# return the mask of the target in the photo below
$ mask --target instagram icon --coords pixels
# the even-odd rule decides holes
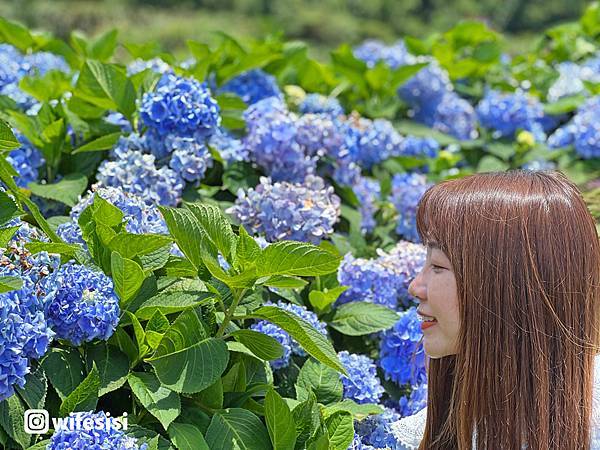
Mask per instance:
[[[44,434],[48,433],[49,429],[49,415],[48,411],[41,409],[31,409],[24,412],[24,431],[29,434]]]

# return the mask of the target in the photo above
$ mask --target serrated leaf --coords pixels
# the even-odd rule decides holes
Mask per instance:
[[[338,411],[327,418],[325,422],[327,428],[330,445],[333,445],[335,450],[342,450],[347,449],[352,442],[354,437],[354,429],[353,418],[350,413],[343,411]]]
[[[18,395],[13,395],[4,401],[0,402],[0,424],[10,437],[24,448],[26,448],[30,445],[32,436],[26,433],[23,426],[23,421],[25,410],[25,406]]]
[[[192,393],[201,391],[215,382],[226,369],[229,358],[227,347],[223,340],[214,338],[208,337],[194,309],[185,311],[178,317],[165,334],[152,358],[147,360],[154,368],[159,380],[167,387],[177,392]]]
[[[71,348],[69,349],[52,349],[44,358],[41,363],[48,378],[61,399],[64,400],[80,385],[84,378],[84,364],[77,349]]]
[[[172,243],[172,239],[168,236],[153,234],[144,234],[120,233],[110,241],[110,249],[117,252],[124,258],[133,259],[135,256],[146,255]]]
[[[346,411],[352,414],[355,420],[361,420],[370,415],[383,413],[384,410],[380,405],[368,403],[364,404],[359,404],[350,399],[344,399],[343,401],[331,404],[324,408],[323,415],[326,417],[338,411]]]
[[[301,289],[305,287],[307,283],[307,281],[297,277],[282,275],[275,275],[267,277],[263,282],[263,279],[257,280],[257,283],[270,287],[280,288],[297,289]]]
[[[38,367],[34,372],[27,374],[25,378],[26,382],[23,389],[16,387],[16,390],[30,409],[42,409],[44,405],[46,397],[48,382],[42,367]]]
[[[264,249],[256,261],[257,273],[259,277],[276,275],[299,276],[314,276],[327,274],[336,271],[342,258],[318,247],[310,244],[292,241],[281,241],[270,245]]]
[[[168,433],[172,442],[176,445],[179,450],[211,450],[207,444],[205,439],[200,430],[195,425],[186,423],[172,423],[168,430]]]
[[[8,244],[8,242],[12,239],[16,232],[20,227],[18,226],[14,226],[12,227],[0,228],[0,248],[6,248]]]
[[[143,270],[135,261],[123,257],[118,253],[113,251],[111,255],[111,267],[112,277],[117,295],[119,296],[121,309],[125,310],[127,305],[134,297],[141,287],[145,277]]]
[[[274,448],[278,450],[294,450],[296,441],[296,426],[290,409],[280,395],[273,389],[267,392],[264,405],[265,409],[265,418],[269,434]]]
[[[239,408],[230,408],[225,410],[217,412],[213,417],[206,434],[206,442],[211,450],[268,450],[272,448],[268,433],[265,427],[258,417],[248,410]]]
[[[166,315],[209,303],[214,300],[215,296],[213,293],[198,291],[189,291],[187,292],[177,291],[171,292],[162,292],[152,297],[140,305],[135,314],[139,319],[144,320],[150,319],[158,310]]]
[[[4,120],[0,120],[0,149],[12,150],[20,147],[21,143],[17,140],[12,131],[10,127]]]
[[[179,395],[163,386],[155,375],[151,373],[130,373],[128,377],[128,381],[133,393],[148,412],[158,419],[162,426],[167,430],[172,422],[178,417],[181,412],[181,403]]]
[[[303,401],[307,399],[307,392],[312,390],[316,396],[317,401],[325,405],[343,400],[342,399],[343,391],[343,385],[340,376],[337,371],[313,359],[308,359],[304,364],[301,369],[296,383],[297,399]]]
[[[19,216],[22,213],[12,197],[10,197],[7,192],[0,191],[0,226],[14,218]]]
[[[242,225],[240,225],[239,230],[239,236],[237,240],[236,252],[236,256],[237,260],[241,262],[243,266],[250,264],[256,261],[262,250],[257,242],[250,236]]]
[[[231,227],[230,223],[217,206],[213,205],[198,203],[186,203],[185,205],[194,215],[203,229],[205,239],[209,239],[211,243],[223,256],[229,262],[231,262],[231,254],[236,242],[236,237]]]
[[[129,362],[128,357],[117,348],[102,342],[87,346],[86,357],[86,363],[88,370],[92,370],[94,363],[98,369],[98,373],[100,380],[100,384],[98,392],[98,396],[100,397],[121,387],[127,381],[127,377],[129,370]]]
[[[36,241],[28,243],[24,246],[33,254],[41,252],[45,252],[64,255],[69,256],[73,256],[83,248],[79,245],[75,244],[53,243],[53,242]]]
[[[338,307],[333,318],[328,324],[341,333],[352,336],[359,336],[373,333],[387,329],[391,327],[397,322],[400,317],[397,312],[387,307],[369,302],[349,302]]]
[[[67,398],[63,400],[60,406],[59,413],[61,417],[65,417],[70,413],[76,411],[84,411],[95,410],[98,398],[98,393],[101,383],[99,373],[94,363],[92,369],[89,373],[74,391],[69,394]]]
[[[190,210],[165,207],[159,207],[171,234],[180,249],[191,263],[196,270],[203,266],[201,252],[201,244],[203,236],[203,231],[201,227]]]
[[[260,359],[265,360],[275,360],[282,356],[284,352],[282,345],[274,338],[263,333],[247,329],[241,329],[230,333],[237,341],[241,343]]]

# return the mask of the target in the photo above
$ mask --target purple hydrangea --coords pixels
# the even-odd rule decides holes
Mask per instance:
[[[321,178],[309,174],[303,184],[294,184],[286,182],[279,182],[273,183],[269,178],[261,177],[259,185],[255,188],[251,188],[246,192],[240,189],[234,206],[226,211],[232,215],[241,223],[255,234],[262,233],[270,243],[279,240],[294,240],[317,244],[333,232],[333,227],[339,218],[341,202],[331,186],[327,187]]]
[[[308,94],[302,101],[299,106],[299,112],[303,114],[311,113],[312,114],[324,114],[334,118],[344,114],[344,111],[338,100],[335,98],[313,93],[314,94]]]
[[[38,172],[40,168],[44,164],[44,160],[40,151],[31,144],[24,136],[16,132],[16,136],[21,145],[19,148],[12,150],[8,155],[7,160],[19,175],[15,180],[18,186],[23,187],[27,187],[28,183],[38,181]]]
[[[269,97],[284,98],[277,84],[275,77],[259,69],[252,69],[241,74],[226,82],[219,90],[222,92],[230,92],[239,96],[246,104],[250,105]]]
[[[372,446],[377,449],[383,449],[385,448],[396,449],[397,441],[392,431],[391,424],[400,419],[400,414],[391,408],[385,408],[382,414],[370,415],[358,422],[355,422],[355,432],[360,435],[362,442]]]
[[[548,139],[548,145],[553,148],[558,148],[573,145],[577,154],[583,159],[600,158],[600,95],[589,99],[583,104],[579,108],[572,120],[562,127],[556,130]]]
[[[248,161],[249,159],[249,154],[248,150],[240,139],[237,139],[225,130],[219,127],[211,137],[208,143],[210,146],[217,150],[224,161],[230,164],[235,162]]]
[[[110,422],[111,416],[103,411],[96,412],[89,411],[85,412],[75,412],[65,419],[65,423],[63,427],[55,431],[47,445],[46,450],[98,450],[102,449],[121,450],[147,450],[148,444],[139,444],[136,438],[126,435],[122,427],[122,423],[118,425]]]
[[[423,383],[418,385],[413,386],[410,395],[401,397],[398,404],[398,408],[402,417],[407,417],[416,414],[427,406],[427,383]]]
[[[391,380],[400,385],[404,384],[419,385],[426,382],[426,356],[421,342],[422,334],[416,308],[412,307],[402,313],[400,318],[392,328],[381,333],[379,366],[384,370],[386,380]]]
[[[365,40],[360,46],[354,48],[353,52],[355,57],[365,62],[368,68],[373,68],[381,60],[393,69],[409,64],[414,64],[416,61],[415,57],[409,53],[403,41],[399,40],[394,44],[389,46],[382,42],[374,39]]]
[[[353,190],[360,203],[359,209],[361,216],[361,231],[363,234],[370,233],[373,231],[376,225],[375,214],[377,211],[377,201],[379,201],[381,193],[381,187],[378,181],[370,179],[364,177],[360,177],[357,183],[353,186]]]
[[[337,303],[341,304],[353,301],[365,301],[383,305],[393,309],[399,309],[399,306],[408,306],[412,301],[412,297],[408,292],[408,286],[424,265],[426,256],[426,249],[422,245],[404,241],[400,241],[397,245],[388,252],[378,249],[378,257],[373,259],[356,258],[350,254],[345,255],[338,270],[338,280],[340,285],[349,287],[338,298]]]
[[[169,167],[185,182],[197,183],[203,178],[207,169],[212,166],[213,162],[208,148],[203,144],[189,138],[169,137],[167,145],[173,149],[169,163]]]
[[[121,188],[125,192],[137,195],[144,199],[149,203],[171,206],[177,205],[181,198],[184,184],[180,176],[176,171],[164,166],[158,169],[155,163],[155,156],[151,154],[145,154],[128,146],[129,140],[122,138],[114,151],[115,161],[104,161],[98,169],[96,177],[100,186]]]
[[[250,155],[251,160],[255,162],[275,181],[302,182],[307,175],[314,174],[316,165],[316,158],[308,156],[301,145],[296,142],[297,126],[295,116],[289,112],[282,100],[276,97],[269,97],[252,105],[245,111],[244,116],[246,122],[247,134],[244,139],[244,144]]]
[[[365,403],[378,403],[384,391],[384,389],[377,376],[376,367],[372,359],[364,355],[352,354],[345,350],[337,353],[340,360],[350,376],[340,375],[343,386],[343,394],[344,398],[351,399],[360,404]]]
[[[205,83],[201,83],[192,78],[179,77],[171,73],[164,73],[154,91],[145,93],[141,101],[140,110],[140,117],[143,124],[148,127],[149,131],[160,137],[171,135],[186,137],[191,137],[202,140],[211,136],[221,123],[220,109],[217,103],[213,98]]]
[[[426,180],[424,175],[416,173],[403,173],[401,174],[395,174],[392,180],[392,191],[390,199],[399,215],[396,232],[404,238],[413,242],[421,242],[416,228],[416,213],[418,203],[425,192],[431,185]]]
[[[85,266],[72,263],[67,263],[59,268],[52,279],[45,283],[44,287],[47,294],[45,301],[48,322],[58,338],[70,341],[73,345],[78,346],[85,342],[89,342],[95,339],[107,340],[113,333],[119,321],[119,300],[113,288],[112,279],[100,272],[96,272]]]

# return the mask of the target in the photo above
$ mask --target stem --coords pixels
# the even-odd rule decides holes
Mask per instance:
[[[239,303],[248,289],[245,288],[240,291],[236,290],[233,291],[234,295],[234,299],[229,309],[225,312],[225,316],[223,321],[220,327],[217,332],[216,336],[217,338],[223,336],[225,329],[231,320],[236,309]],[[235,296],[235,293],[239,293],[239,295]]]

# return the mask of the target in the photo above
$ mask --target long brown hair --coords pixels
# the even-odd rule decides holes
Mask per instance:
[[[477,435],[477,449],[520,450],[524,442],[529,450],[588,450],[590,443],[594,356],[599,351],[600,277],[600,246],[594,221],[575,185],[558,171],[517,171],[477,174],[441,183],[427,190],[420,202],[417,214],[417,227],[424,244],[436,242],[451,262],[456,279],[461,323],[457,354],[429,361],[427,422],[420,450],[471,449],[473,433]]]

